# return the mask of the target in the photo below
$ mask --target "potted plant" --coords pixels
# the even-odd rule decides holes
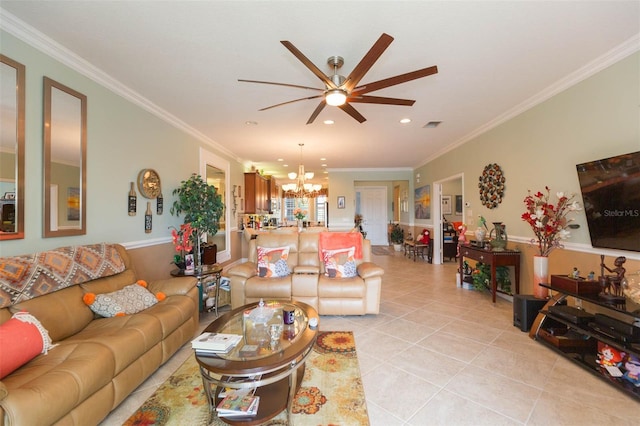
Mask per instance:
[[[193,235],[196,249],[196,265],[200,265],[200,241],[205,233],[212,236],[216,234],[219,228],[219,222],[225,207],[221,196],[215,187],[206,183],[200,175],[193,173],[188,180],[182,181],[180,187],[173,190],[173,195],[177,197],[170,210],[170,214],[178,216],[184,213],[184,223],[189,224],[194,231]]]
[[[390,239],[395,251],[401,251],[404,240],[404,231],[399,224],[393,224],[390,235]]]

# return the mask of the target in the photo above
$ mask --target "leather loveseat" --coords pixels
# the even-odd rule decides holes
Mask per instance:
[[[105,318],[94,313],[83,299],[86,293],[102,295],[116,291],[137,281],[136,272],[126,249],[120,245],[99,244],[95,245],[67,247],[31,255],[0,258],[0,324],[8,322],[16,312],[26,311],[38,320],[46,330],[54,345],[46,354],[40,354],[12,372],[0,381],[0,425],[86,425],[97,424],[187,342],[192,339],[198,328],[198,291],[193,277],[172,278],[148,283],[148,290],[154,295],[163,293],[167,298],[135,314]],[[105,274],[99,261],[117,264],[121,267],[111,274]],[[100,278],[86,280],[88,269],[95,269]],[[100,252],[104,255],[101,259],[95,252]],[[45,275],[56,279],[47,281]]]
[[[362,315],[379,313],[381,285],[384,271],[381,267],[371,262],[371,248],[370,241],[362,238],[360,233],[303,232],[297,233],[260,233],[256,238],[249,241],[248,261],[229,269],[226,274],[230,279],[232,309],[261,299],[270,300],[294,300],[303,302],[312,306],[322,315]],[[339,239],[344,240],[346,234],[361,248],[361,258],[355,258],[357,274],[353,277],[329,277],[321,253],[321,245],[323,241],[332,248],[350,243],[334,243]],[[286,261],[290,273],[280,277],[267,276],[259,277],[258,260],[258,249],[288,247],[288,254]]]

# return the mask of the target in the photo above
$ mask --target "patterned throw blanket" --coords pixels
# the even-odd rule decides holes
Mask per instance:
[[[125,267],[124,261],[113,244],[100,243],[94,245],[72,246],[26,255],[0,258],[0,308],[2,308],[74,285],[79,284],[99,278],[114,275],[124,271]]]

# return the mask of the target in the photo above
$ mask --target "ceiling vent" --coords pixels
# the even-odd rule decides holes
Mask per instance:
[[[424,128],[435,128],[439,126],[442,122],[440,121],[431,121],[429,122],[422,127]]]

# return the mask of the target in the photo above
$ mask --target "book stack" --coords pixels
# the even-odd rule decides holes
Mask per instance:
[[[227,353],[237,345],[242,339],[241,335],[218,333],[213,333],[205,332],[191,342],[192,346],[196,353],[196,355],[213,355],[221,353]]]
[[[237,419],[245,417],[251,417],[256,415],[258,410],[259,402],[260,397],[252,394],[240,391],[234,391],[228,393],[219,403],[216,409],[218,416]]]

